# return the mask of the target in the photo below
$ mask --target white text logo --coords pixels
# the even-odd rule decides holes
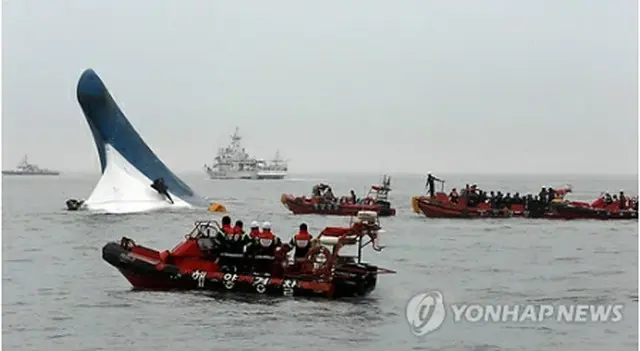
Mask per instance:
[[[449,311],[454,323],[537,323],[553,321],[568,323],[591,323],[618,322],[622,320],[624,306],[620,304],[601,305],[579,304],[568,305],[562,304],[558,305],[548,304],[445,304],[443,294],[438,291],[430,291],[415,295],[409,299],[406,308],[406,318],[409,324],[411,333],[417,336],[422,336],[437,330],[444,322]]]

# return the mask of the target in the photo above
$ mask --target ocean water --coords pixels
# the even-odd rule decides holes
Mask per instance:
[[[424,182],[420,177],[394,176],[391,200],[399,211],[396,217],[383,219],[385,250],[381,253],[365,251],[365,260],[398,271],[395,275],[380,275],[376,291],[363,300],[328,301],[319,299],[283,298],[197,293],[134,292],[120,273],[101,259],[101,248],[106,242],[126,236],[148,246],[169,250],[189,232],[195,220],[220,217],[201,210],[123,215],[101,215],[64,211],[65,199],[87,197],[99,177],[64,175],[60,177],[3,177],[2,219],[3,261],[3,347],[7,350],[192,350],[280,350],[284,349],[323,350],[638,350],[638,221],[561,221],[514,219],[502,220],[451,220],[429,219],[411,212],[410,198],[423,192]],[[337,196],[354,188],[360,196],[367,186],[380,180],[378,175],[295,177],[280,181],[210,181],[203,175],[184,176],[185,181],[200,193],[226,205],[233,219],[271,221],[276,234],[288,238],[304,220],[315,234],[325,226],[348,224],[347,217],[293,216],[278,202],[282,192],[308,194],[316,181],[330,182]],[[404,310],[411,296],[433,289],[441,291],[446,303],[523,304],[624,304],[624,318],[616,323],[565,323],[552,320],[536,323],[453,322],[450,313],[441,328],[420,338],[412,335]],[[637,179],[620,177],[522,177],[508,176],[448,177],[447,187],[475,183],[486,190],[537,191],[540,185],[573,184],[575,199],[592,199],[602,191],[637,193]]]

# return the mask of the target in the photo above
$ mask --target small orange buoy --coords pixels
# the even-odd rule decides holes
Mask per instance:
[[[226,207],[223,205],[219,203],[211,203],[209,207],[208,206],[208,211],[214,213],[222,213],[227,212]]]

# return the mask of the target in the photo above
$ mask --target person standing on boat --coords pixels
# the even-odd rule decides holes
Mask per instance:
[[[222,226],[222,230],[225,235],[229,234],[233,234],[234,231],[232,227],[231,226],[231,218],[228,216],[224,216],[221,221]]]
[[[233,239],[234,233],[234,229],[231,225],[231,218],[228,216],[224,216],[221,221],[222,225],[221,230],[218,235],[222,238],[218,239],[221,243],[220,247],[220,251],[219,258],[220,256],[219,265],[222,267],[226,267],[231,270],[233,266],[234,243]]]
[[[623,191],[621,190],[620,189],[619,196],[619,209],[622,210],[626,209],[627,207],[627,199],[625,196]]]
[[[548,194],[545,186],[542,186],[541,190],[538,195],[539,199],[540,202],[544,205],[546,205],[547,197],[548,199]]]
[[[224,263],[230,271],[238,271],[243,268],[244,250],[245,245],[248,240],[244,233],[242,221],[238,220],[232,229],[229,225],[226,233],[225,238],[225,249],[221,256],[225,258]]]
[[[427,188],[428,193],[429,191],[430,197],[434,197],[435,195],[435,181],[442,181],[441,179],[437,178],[429,173],[428,172],[426,183],[425,185]]]
[[[293,236],[289,243],[290,248],[295,248],[294,255],[294,259],[296,262],[304,260],[311,246],[312,236],[308,231],[308,227],[306,223],[302,223],[299,227],[299,232]]]
[[[337,200],[334,195],[330,186],[328,186],[323,195],[324,199],[329,202],[334,202]]]
[[[256,240],[260,234],[259,223],[256,221],[252,221],[250,228],[250,232],[249,235],[251,239]]]
[[[352,204],[356,204],[357,202],[357,197],[355,191],[352,189],[350,192],[351,202]]]
[[[251,246],[251,253],[253,254],[254,266],[254,273],[265,273],[270,275],[272,266],[275,258],[275,250],[277,246],[277,239],[271,231],[271,224],[268,222],[264,222],[262,226],[262,231],[259,235],[257,241]]]
[[[548,203],[554,202],[553,201],[556,197],[556,192],[552,187],[548,187],[547,192],[547,199]]]

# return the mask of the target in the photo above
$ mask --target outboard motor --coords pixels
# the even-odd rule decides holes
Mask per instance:
[[[73,199],[70,199],[66,201],[66,203],[67,209],[70,211],[76,211],[81,207],[84,202],[85,201]]]

